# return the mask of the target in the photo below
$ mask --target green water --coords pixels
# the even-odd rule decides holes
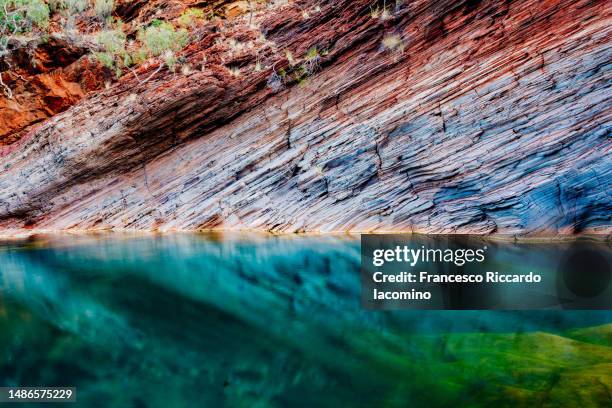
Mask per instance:
[[[77,407],[340,407],[551,406],[610,406],[612,389],[612,312],[574,311],[507,312],[425,311],[369,312],[359,305],[359,240],[354,237],[277,237],[262,235],[208,235],[182,234],[147,237],[112,235],[90,236],[52,236],[0,244],[0,386],[77,386]],[[553,268],[557,260],[535,255],[525,245],[495,244],[503,262],[525,262],[526,257],[536,256],[542,268]]]

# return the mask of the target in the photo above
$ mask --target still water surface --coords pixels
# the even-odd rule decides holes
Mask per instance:
[[[577,403],[565,394],[567,387],[586,387],[571,374],[579,368],[594,378],[612,366],[610,323],[612,312],[568,311],[513,312],[431,311],[372,312],[361,309],[359,272],[360,246],[358,237],[180,234],[142,237],[112,234],[80,236],[47,236],[0,244],[0,386],[77,386],[77,407],[159,407],[414,406],[483,405],[500,401]],[[524,262],[534,251],[516,244],[495,244],[507,262]],[[591,392],[592,401],[578,401],[588,407],[605,401],[605,388]],[[544,269],[556,267],[557,259],[538,260]],[[593,379],[586,386],[599,387]]]

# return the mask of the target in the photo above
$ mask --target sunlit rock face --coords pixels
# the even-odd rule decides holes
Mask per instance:
[[[258,28],[248,26],[249,15],[237,16],[222,27],[207,27],[182,55],[191,69],[175,74],[163,69],[144,85],[128,74],[106,91],[85,98],[65,112],[53,117],[4,150],[0,159],[0,226],[4,231],[58,229],[251,229],[281,231],[398,231],[538,235],[586,233],[610,234],[612,160],[610,138],[610,8],[606,1],[449,1],[405,1],[385,20],[372,15],[371,1],[300,2],[266,8],[252,17]],[[312,74],[295,82],[290,74],[279,87],[273,72],[296,72],[285,52],[289,50],[298,64],[313,46],[322,54]],[[155,71],[155,65],[138,69],[143,77]],[[235,49],[229,39],[255,45]]]
[[[9,99],[5,88],[1,88],[0,99],[0,149],[4,149],[18,140],[31,127],[69,108],[83,98],[87,92],[102,87],[104,77],[101,66],[85,55],[87,49],[64,36],[51,35],[44,40],[31,39],[13,40],[9,43],[10,53],[0,60],[0,74],[11,93]]]

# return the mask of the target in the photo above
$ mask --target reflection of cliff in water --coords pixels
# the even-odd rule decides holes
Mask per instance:
[[[111,398],[107,406],[124,406],[126,397],[136,399],[146,389],[153,401],[149,406],[160,406],[169,401],[200,401],[206,405],[251,406],[257,402],[274,406],[294,405],[298,395],[302,404],[320,403],[323,394],[329,407],[351,400],[355,406],[367,406],[384,401],[391,405],[432,403],[431,390],[439,388],[440,403],[459,400],[463,387],[476,386],[476,379],[460,373],[471,367],[493,382],[483,392],[492,398],[500,378],[494,379],[510,360],[536,352],[534,345],[547,343],[544,359],[551,358],[537,379],[544,382],[561,365],[605,362],[609,356],[596,347],[553,335],[439,335],[451,332],[527,332],[535,330],[561,332],[576,326],[590,326],[612,321],[611,312],[365,312],[359,305],[359,240],[348,237],[274,237],[259,235],[218,236],[177,234],[168,236],[127,238],[115,235],[91,237],[52,237],[0,246],[0,382],[8,385],[51,384],[77,385],[81,403],[109,397],[112,390],[123,389],[123,395]],[[491,244],[506,262],[523,260],[526,252],[509,244]],[[519,388],[532,379],[506,377],[502,377]],[[576,361],[555,360],[563,346]]]

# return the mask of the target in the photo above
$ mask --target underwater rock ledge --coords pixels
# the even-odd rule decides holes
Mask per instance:
[[[533,235],[610,234],[612,208],[610,122],[611,7],[604,1],[406,1],[389,19],[371,18],[371,1],[308,1],[277,8],[255,18],[267,40],[299,57],[313,47],[326,51],[317,70],[303,82],[269,87],[273,69],[291,68],[286,56],[250,48],[235,52],[217,40],[221,34],[213,29],[185,49],[182,58],[196,68],[180,74],[162,70],[144,85],[128,74],[109,89],[91,93],[66,110],[29,129],[18,141],[0,148],[0,230],[162,230],[247,229],[281,232],[378,231]],[[227,36],[253,39],[259,34],[238,18]],[[303,19],[302,9],[320,4],[321,11]],[[389,37],[400,41],[400,46],[383,46]],[[265,69],[253,69],[261,61]]]

